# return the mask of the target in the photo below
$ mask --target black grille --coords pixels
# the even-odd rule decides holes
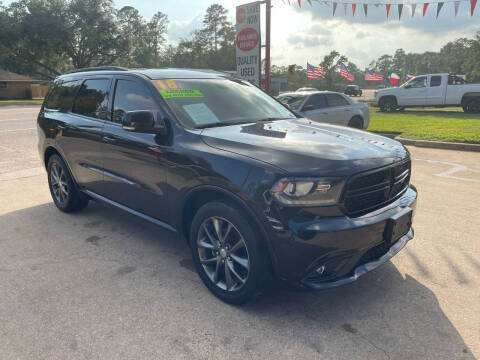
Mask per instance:
[[[391,166],[360,174],[354,177],[348,182],[344,199],[344,206],[348,214],[354,216],[358,216],[386,205],[393,201],[407,189],[410,179],[410,160]]]

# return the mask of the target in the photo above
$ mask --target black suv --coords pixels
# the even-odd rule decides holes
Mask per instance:
[[[362,96],[362,91],[358,85],[347,85],[347,86],[344,92],[346,95],[353,96]]]
[[[272,275],[302,287],[320,289],[346,284],[390,259],[413,238],[412,219],[417,197],[416,189],[409,184],[411,165],[409,152],[398,142],[355,129],[315,123],[298,117],[281,104],[251,84],[222,73],[181,69],[133,70],[111,69],[94,69],[62,75],[55,80],[38,116],[39,153],[47,168],[49,187],[55,204],[61,211],[70,212],[84,208],[90,199],[102,201],[166,228],[188,242],[195,266],[203,282],[216,296],[230,303],[244,303],[272,281]]]

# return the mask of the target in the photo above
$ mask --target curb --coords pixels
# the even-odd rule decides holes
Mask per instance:
[[[424,147],[442,149],[454,150],[467,151],[480,152],[480,144],[459,143],[445,142],[430,141],[422,140],[417,140],[405,139],[400,136],[396,136],[394,139],[400,142],[404,145],[410,145],[420,147]]]

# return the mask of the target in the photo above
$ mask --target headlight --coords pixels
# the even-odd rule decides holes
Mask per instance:
[[[290,206],[300,205],[313,206],[320,206],[333,205],[339,202],[344,183],[344,180],[340,178],[289,178],[278,181],[272,188],[271,191],[272,196],[283,205]]]

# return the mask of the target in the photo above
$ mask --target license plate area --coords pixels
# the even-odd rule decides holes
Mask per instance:
[[[405,211],[400,212],[388,219],[384,234],[384,240],[388,243],[392,244],[394,243],[408,232],[412,224],[412,213],[413,215],[412,209],[405,209]]]

